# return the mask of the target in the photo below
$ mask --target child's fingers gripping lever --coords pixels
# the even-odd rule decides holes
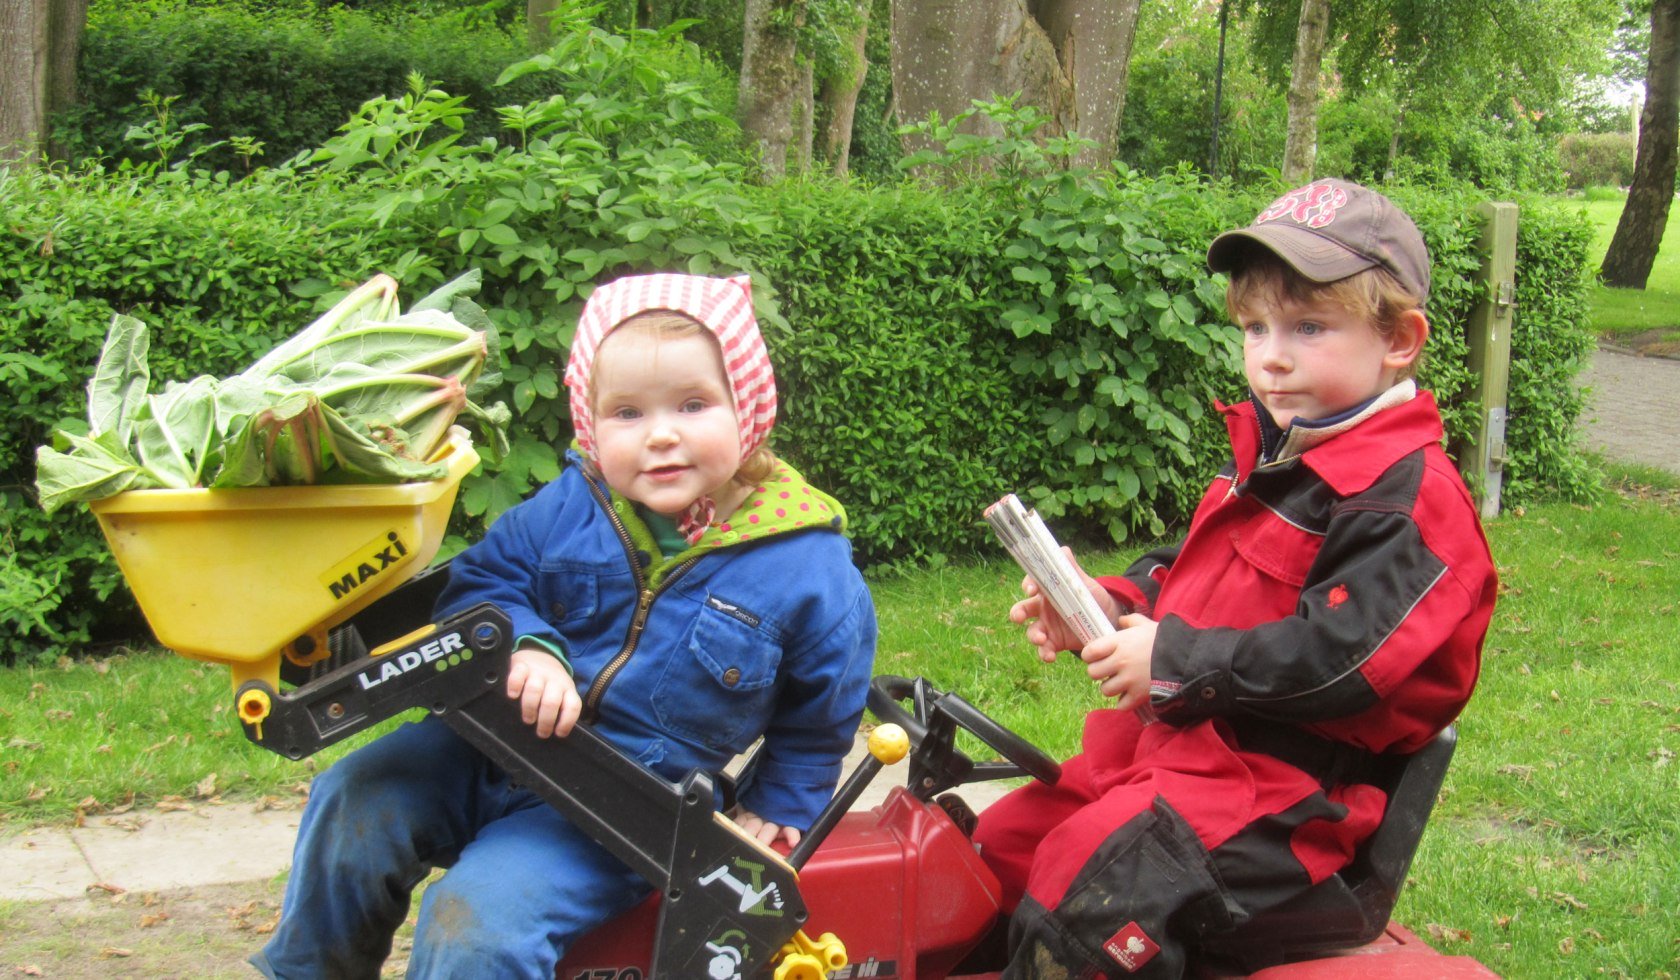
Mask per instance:
[[[582,703],[574,682],[563,664],[551,652],[526,646],[512,654],[507,687],[508,697],[519,701],[522,721],[533,726],[538,737],[569,736],[581,713]]]
[[[797,846],[802,836],[799,829],[780,825],[766,820],[749,810],[738,807],[732,815],[732,819],[742,830],[762,844],[771,845],[780,837],[790,848]]]

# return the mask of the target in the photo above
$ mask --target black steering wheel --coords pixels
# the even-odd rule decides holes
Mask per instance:
[[[894,675],[877,675],[871,682],[867,705],[882,721],[895,723],[907,730],[912,746],[909,789],[924,801],[943,791],[966,783],[1027,775],[1052,786],[1060,779],[1061,767],[1054,759],[959,696],[937,690],[923,678],[910,679]],[[969,732],[1008,761],[1004,763],[976,763],[953,745],[955,730],[959,727]],[[906,711],[901,702],[910,698],[913,711]]]

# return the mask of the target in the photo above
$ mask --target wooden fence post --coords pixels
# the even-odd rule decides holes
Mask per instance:
[[[1468,366],[1477,379],[1476,401],[1482,410],[1465,459],[1459,461],[1484,519],[1498,515],[1504,463],[1511,334],[1515,304],[1515,257],[1519,207],[1509,202],[1484,202],[1479,209],[1485,220],[1479,247],[1484,261],[1478,279],[1481,296],[1472,313],[1465,332],[1469,351]]]

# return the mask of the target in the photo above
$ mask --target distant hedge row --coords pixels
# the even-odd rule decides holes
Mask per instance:
[[[1214,233],[1247,220],[1265,201],[1182,177],[1067,173],[1005,141],[993,174],[940,186],[909,181],[881,187],[792,182],[762,189],[686,140],[683,132],[722,123],[703,93],[661,68],[656,37],[614,44],[578,25],[552,57],[525,66],[558,95],[528,107],[505,147],[434,139],[448,96],[431,91],[373,105],[304,172],[265,172],[243,182],[184,173],[0,174],[0,363],[12,395],[0,408],[0,646],[10,657],[144,634],[89,516],[72,509],[48,519],[32,504],[33,451],[59,422],[83,415],[83,386],[111,313],[133,313],[153,326],[153,382],[232,370],[301,326],[345,288],[382,269],[397,275],[410,299],[465,267],[485,270],[482,300],[504,334],[504,398],[516,412],[514,451],[498,470],[468,477],[456,528],[465,537],[554,474],[571,433],[558,375],[581,301],[592,284],[632,271],[750,272],[785,398],[774,445],[849,506],[860,560],[872,566],[926,562],[991,546],[977,514],[1003,491],[1020,491],[1054,519],[1064,535],[1085,540],[1159,534],[1184,521],[1223,450],[1210,400],[1243,398],[1238,336],[1224,322],[1221,281],[1206,274],[1201,255]],[[1522,211],[1506,501],[1589,494],[1594,477],[1577,454],[1573,424],[1581,403],[1570,378],[1591,343],[1583,322],[1588,231],[1580,217],[1538,206]],[[1476,416],[1461,329],[1475,297],[1476,200],[1466,192],[1391,189],[1416,217],[1436,257],[1432,339],[1423,378],[1445,405],[1451,441],[1462,442]]]

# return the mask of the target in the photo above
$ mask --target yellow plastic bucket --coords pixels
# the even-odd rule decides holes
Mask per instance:
[[[456,428],[435,458],[448,461],[448,474],[437,480],[410,484],[128,491],[90,504],[119,567],[159,642],[185,657],[226,664],[232,668],[234,687],[253,677],[278,688],[279,657],[288,645],[305,636],[324,653],[325,632],[428,566],[441,544],[459,484],[480,459],[463,429]]]

